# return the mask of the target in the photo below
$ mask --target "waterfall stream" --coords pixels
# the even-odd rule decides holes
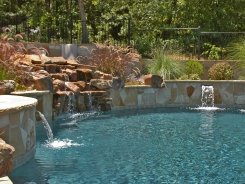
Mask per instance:
[[[41,121],[44,126],[45,129],[47,134],[48,140],[48,141],[52,141],[53,139],[53,133],[51,128],[48,122],[45,117],[41,112],[37,111],[42,121]]]

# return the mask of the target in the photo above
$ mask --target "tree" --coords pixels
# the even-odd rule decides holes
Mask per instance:
[[[86,19],[86,14],[84,6],[84,0],[78,0],[79,5],[79,9],[81,21],[82,31],[82,38],[81,42],[84,43],[89,43],[88,33]]]

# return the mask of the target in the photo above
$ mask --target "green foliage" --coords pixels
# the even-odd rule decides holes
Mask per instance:
[[[154,36],[152,35],[146,35],[148,36],[140,37],[136,37],[135,44],[136,45],[134,45],[136,49],[142,56],[147,57],[151,57],[152,53],[152,50],[154,46]]]
[[[204,46],[202,55],[206,56],[209,60],[217,60],[221,59],[221,55],[225,52],[225,49],[220,47],[218,47],[209,43],[204,43]]]
[[[245,39],[241,39],[240,41],[233,43],[228,47],[228,51],[229,57],[230,58],[234,60],[238,60],[239,61],[239,65],[241,66],[245,66]]]
[[[13,75],[11,75],[8,71],[8,70],[1,66],[0,67],[0,81],[3,80],[10,80],[14,79]]]
[[[153,60],[151,64],[149,64],[149,71],[150,73],[159,75],[163,77],[163,79],[174,79],[178,78],[181,74],[182,72],[180,64],[169,56],[166,51],[165,48],[155,49],[153,56]]]
[[[187,76],[192,76],[190,75],[196,74],[200,79],[200,77],[203,73],[203,65],[197,61],[193,61],[192,60],[188,61],[185,65],[185,74],[187,74]]]
[[[178,79],[181,80],[201,80],[198,74],[191,74],[189,75],[185,74],[183,75]]]
[[[225,62],[221,62],[223,63],[217,63],[215,64],[209,69],[208,74],[209,79],[214,80],[231,80],[233,77],[233,70],[231,66],[227,63]]]

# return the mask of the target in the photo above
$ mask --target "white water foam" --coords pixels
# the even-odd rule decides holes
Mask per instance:
[[[245,113],[245,109],[240,109],[240,112]]]
[[[48,141],[46,146],[50,148],[57,149],[61,149],[70,147],[75,146],[82,146],[85,144],[81,144],[75,143],[71,140],[67,139],[60,140],[58,139],[54,139],[53,141],[49,142]]]
[[[195,108],[191,108],[189,109],[194,110],[207,111],[214,111],[221,110],[225,110],[225,108],[213,107],[199,107]]]

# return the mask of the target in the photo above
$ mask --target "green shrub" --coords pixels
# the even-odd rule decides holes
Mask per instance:
[[[192,60],[188,61],[185,65],[185,74],[187,74],[189,76],[193,74],[196,74],[200,79],[200,77],[203,73],[204,72],[203,65],[197,61],[193,61]]]
[[[134,48],[144,57],[149,57],[147,58],[151,57],[152,51],[154,47],[155,43],[154,42],[154,36],[152,35],[146,35],[148,36],[138,37],[136,38]]]
[[[165,52],[164,48],[160,49],[156,49],[154,52],[153,58],[153,62],[148,66],[149,68],[150,73],[159,75],[161,76],[165,79],[175,79],[179,77],[180,76],[182,72],[181,68],[180,63],[179,63],[170,57],[168,56],[167,52]]]
[[[227,63],[224,62],[215,64],[209,69],[208,73],[209,79],[214,80],[231,80],[233,77],[233,71],[232,67]]]
[[[209,60],[217,60],[221,59],[222,54],[225,53],[225,49],[220,47],[218,47],[209,43],[204,43],[204,48],[203,48],[204,50],[202,54],[202,55],[206,56]]]
[[[3,80],[12,80],[13,78],[13,77],[5,68],[1,67],[0,68],[0,81]]]
[[[245,38],[237,42],[231,44],[228,48],[228,54],[229,58],[233,60],[237,60],[239,65],[239,66],[244,67],[245,67]]]
[[[191,74],[189,75],[185,74],[183,75],[178,79],[181,80],[201,80],[198,74]]]

